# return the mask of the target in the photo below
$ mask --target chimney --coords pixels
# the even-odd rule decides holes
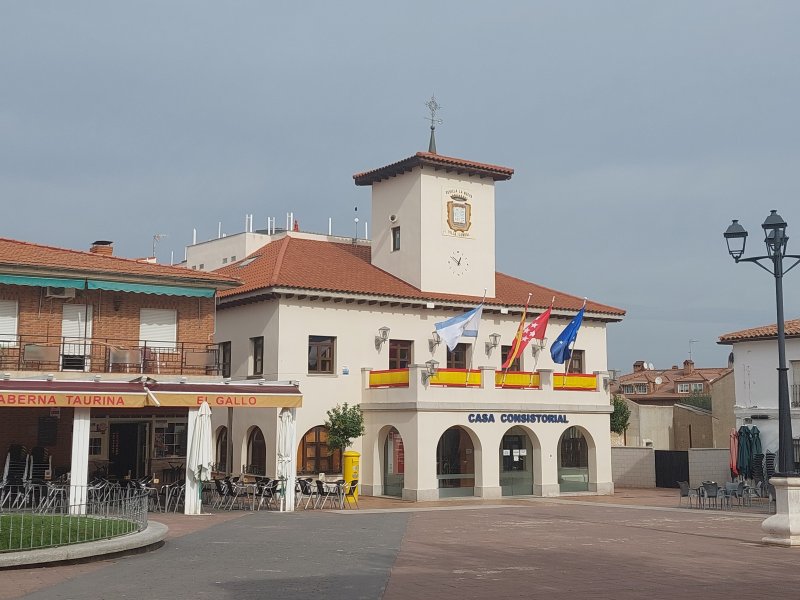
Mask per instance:
[[[644,361],[639,360],[641,361],[636,361],[633,365],[633,371],[634,373],[644,371],[645,369],[644,365]]]
[[[692,360],[686,359],[683,364],[683,368],[684,374],[689,374],[693,372],[694,367],[694,363]]]
[[[89,251],[96,254],[109,255],[109,256],[113,255],[113,241],[99,240],[92,243]]]

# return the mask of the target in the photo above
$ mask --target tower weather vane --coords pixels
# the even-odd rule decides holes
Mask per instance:
[[[443,108],[436,100],[434,95],[432,95],[431,99],[425,104],[430,112],[430,116],[424,118],[430,121],[430,125],[431,133],[428,152],[436,154],[436,148],[434,131],[437,124],[441,124],[443,122],[441,118],[437,118],[437,113]]]

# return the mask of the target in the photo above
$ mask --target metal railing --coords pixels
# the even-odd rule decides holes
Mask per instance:
[[[221,374],[224,366],[220,363],[219,348],[213,344],[160,341],[143,342],[136,340],[117,338],[89,338],[85,339],[70,337],[23,335],[4,336],[0,342],[0,369],[23,371],[44,371],[114,372],[158,374],[215,375]]]
[[[791,407],[796,408],[800,407],[800,384],[793,384],[790,391]]]
[[[16,485],[5,483],[0,488],[0,552],[41,548],[107,539],[144,530],[148,523],[148,491],[139,487],[124,487],[104,481],[85,486],[51,483],[28,483]]]

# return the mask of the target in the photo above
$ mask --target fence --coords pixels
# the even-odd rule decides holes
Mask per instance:
[[[138,488],[127,488],[106,482],[84,486],[61,485],[50,482],[42,484],[3,485],[0,489],[0,552],[33,549],[79,543],[115,537],[144,530],[148,522],[148,491]],[[70,503],[70,498],[85,498],[86,502]]]

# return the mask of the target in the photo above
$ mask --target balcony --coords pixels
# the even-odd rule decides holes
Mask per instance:
[[[173,375],[218,375],[223,371],[216,345],[175,342],[142,342],[136,340],[105,338],[82,339],[47,336],[17,335],[14,339],[6,335],[0,343],[0,371],[35,371],[150,374]]]
[[[410,368],[374,371],[368,368],[362,369],[362,402],[387,405],[392,404],[401,405],[434,403],[438,405],[453,403],[465,405],[474,404],[523,409],[531,405],[556,410],[560,406],[577,403],[588,408],[594,404],[597,411],[606,411],[609,404],[607,387],[608,375],[603,371],[587,374],[572,373],[568,374],[556,373],[544,368],[534,372],[517,371],[505,373],[490,368],[472,369],[439,369],[430,377],[424,365],[414,365]]]
[[[793,384],[791,387],[790,392],[791,408],[800,408],[800,384]]]

